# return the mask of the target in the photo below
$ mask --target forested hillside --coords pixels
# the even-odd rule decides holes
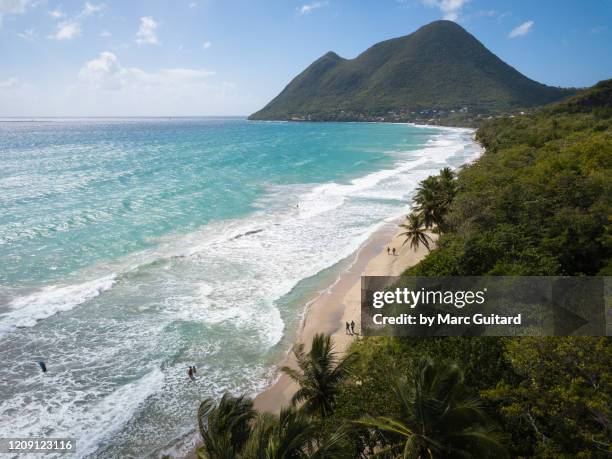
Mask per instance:
[[[294,79],[280,94],[261,110],[251,115],[251,119],[308,120],[382,120],[388,121],[425,120],[443,118],[459,122],[478,115],[492,114],[550,103],[572,94],[573,90],[550,87],[530,79],[497,57],[457,23],[450,21],[435,21],[406,36],[380,42],[353,59],[344,59],[330,51],[316,61]]]

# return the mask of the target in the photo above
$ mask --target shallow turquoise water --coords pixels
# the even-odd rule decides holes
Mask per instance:
[[[257,123],[239,119],[106,119],[98,120],[46,120],[38,122],[0,122],[0,361],[9,363],[0,367],[0,419],[16,419],[10,423],[0,423],[0,436],[77,436],[79,456],[138,457],[160,449],[193,431],[197,400],[227,391],[256,393],[272,377],[271,366],[288,345],[287,341],[302,311],[304,299],[320,288],[381,223],[406,213],[408,199],[417,182],[445,165],[458,166],[478,154],[469,131],[419,128],[405,125],[336,123]],[[197,364],[200,376],[194,384],[186,380],[187,365]],[[45,359],[50,371],[42,376],[35,364]]]
[[[101,259],[112,259],[152,245],[151,239],[176,231],[187,232],[215,220],[239,217],[255,210],[256,201],[274,185],[319,183],[350,179],[389,164],[388,149],[410,149],[422,143],[428,134],[416,128],[411,136],[404,135],[409,128],[389,125],[250,123],[239,120],[142,120],[21,123],[5,123],[0,127],[3,140],[0,179],[1,208],[0,219],[0,254],[9,264],[0,274],[0,281],[24,286],[50,279],[60,279]]]

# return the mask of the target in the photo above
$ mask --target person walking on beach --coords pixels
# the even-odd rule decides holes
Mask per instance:
[[[355,322],[352,320],[350,324],[351,330],[352,333],[350,334],[355,334]]]
[[[396,248],[393,248],[392,251],[393,256],[397,255],[396,254]]]
[[[387,254],[390,255],[390,249],[391,248],[387,247]]]
[[[352,334],[350,330],[350,325],[348,321],[346,323],[346,334]]]

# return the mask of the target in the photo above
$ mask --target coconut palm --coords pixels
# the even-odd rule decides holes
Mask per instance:
[[[235,397],[225,393],[217,405],[211,398],[202,401],[198,409],[198,426],[204,444],[198,451],[198,457],[202,459],[236,459],[244,447],[251,432],[251,423],[257,414],[253,408],[253,401],[243,396]]]
[[[405,459],[470,458],[504,457],[506,453],[483,410],[478,399],[469,396],[463,385],[463,374],[456,366],[444,363],[437,363],[427,359],[416,363],[410,374],[406,377],[395,378],[392,387],[404,414],[396,419],[387,417],[365,418],[358,423],[392,434],[401,440],[383,451]]]
[[[441,169],[439,173],[439,178],[442,183],[446,182],[446,183],[455,181],[456,176],[455,172],[449,167],[444,167],[446,168]]]
[[[416,251],[421,244],[425,246],[430,251],[430,242],[432,242],[431,237],[426,232],[426,227],[422,214],[412,213],[407,216],[407,223],[400,225],[400,227],[405,229],[405,232],[400,233],[400,236],[407,236],[403,244],[410,243],[411,248]]]
[[[440,171],[439,176],[440,206],[441,204],[442,216],[448,211],[449,207],[455,196],[457,187],[455,178],[456,174],[448,166]]]
[[[455,174],[450,168],[446,167],[440,171],[439,176],[431,176],[420,182],[413,199],[415,205],[415,209],[422,215],[424,225],[428,228],[436,226],[439,231],[445,231],[446,227],[444,221],[444,217],[448,211],[456,193],[456,187]]]
[[[350,354],[340,359],[334,350],[334,346],[330,335],[316,334],[313,339],[310,352],[305,353],[303,344],[296,345],[293,350],[299,370],[284,366],[281,370],[300,386],[292,398],[293,405],[302,404],[302,410],[309,414],[324,417],[332,413],[335,401],[339,391],[340,383],[348,376],[350,365],[355,358]]]
[[[251,435],[241,455],[241,459],[319,459],[350,457],[350,452],[344,448],[344,442],[348,430],[342,427],[330,434],[321,436],[319,423],[302,411],[294,407],[282,408],[278,417],[268,414],[260,414],[254,424]]]
[[[305,453],[314,439],[315,433],[315,424],[306,414],[297,410],[293,407],[283,408],[277,418],[269,414],[260,414],[254,424],[250,438],[245,447],[242,458],[247,459],[277,459],[305,457]]]
[[[438,178],[434,176],[431,176],[420,182],[420,183],[413,198],[416,210],[422,215],[424,225],[428,228],[438,224],[441,220],[442,213],[441,202],[441,195],[440,184]]]

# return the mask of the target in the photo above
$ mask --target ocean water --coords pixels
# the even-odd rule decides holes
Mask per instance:
[[[227,392],[255,394],[274,377],[274,365],[289,347],[307,300],[330,281],[377,228],[407,212],[409,199],[418,181],[446,166],[459,167],[481,153],[468,130],[432,128],[390,124],[249,122],[243,119],[49,119],[30,122],[0,121],[0,437],[77,437],[77,457],[139,457],[153,455],[193,435],[198,401]],[[185,370],[194,363],[198,369],[198,380],[189,382]],[[44,359],[50,371],[42,375],[35,362]]]

